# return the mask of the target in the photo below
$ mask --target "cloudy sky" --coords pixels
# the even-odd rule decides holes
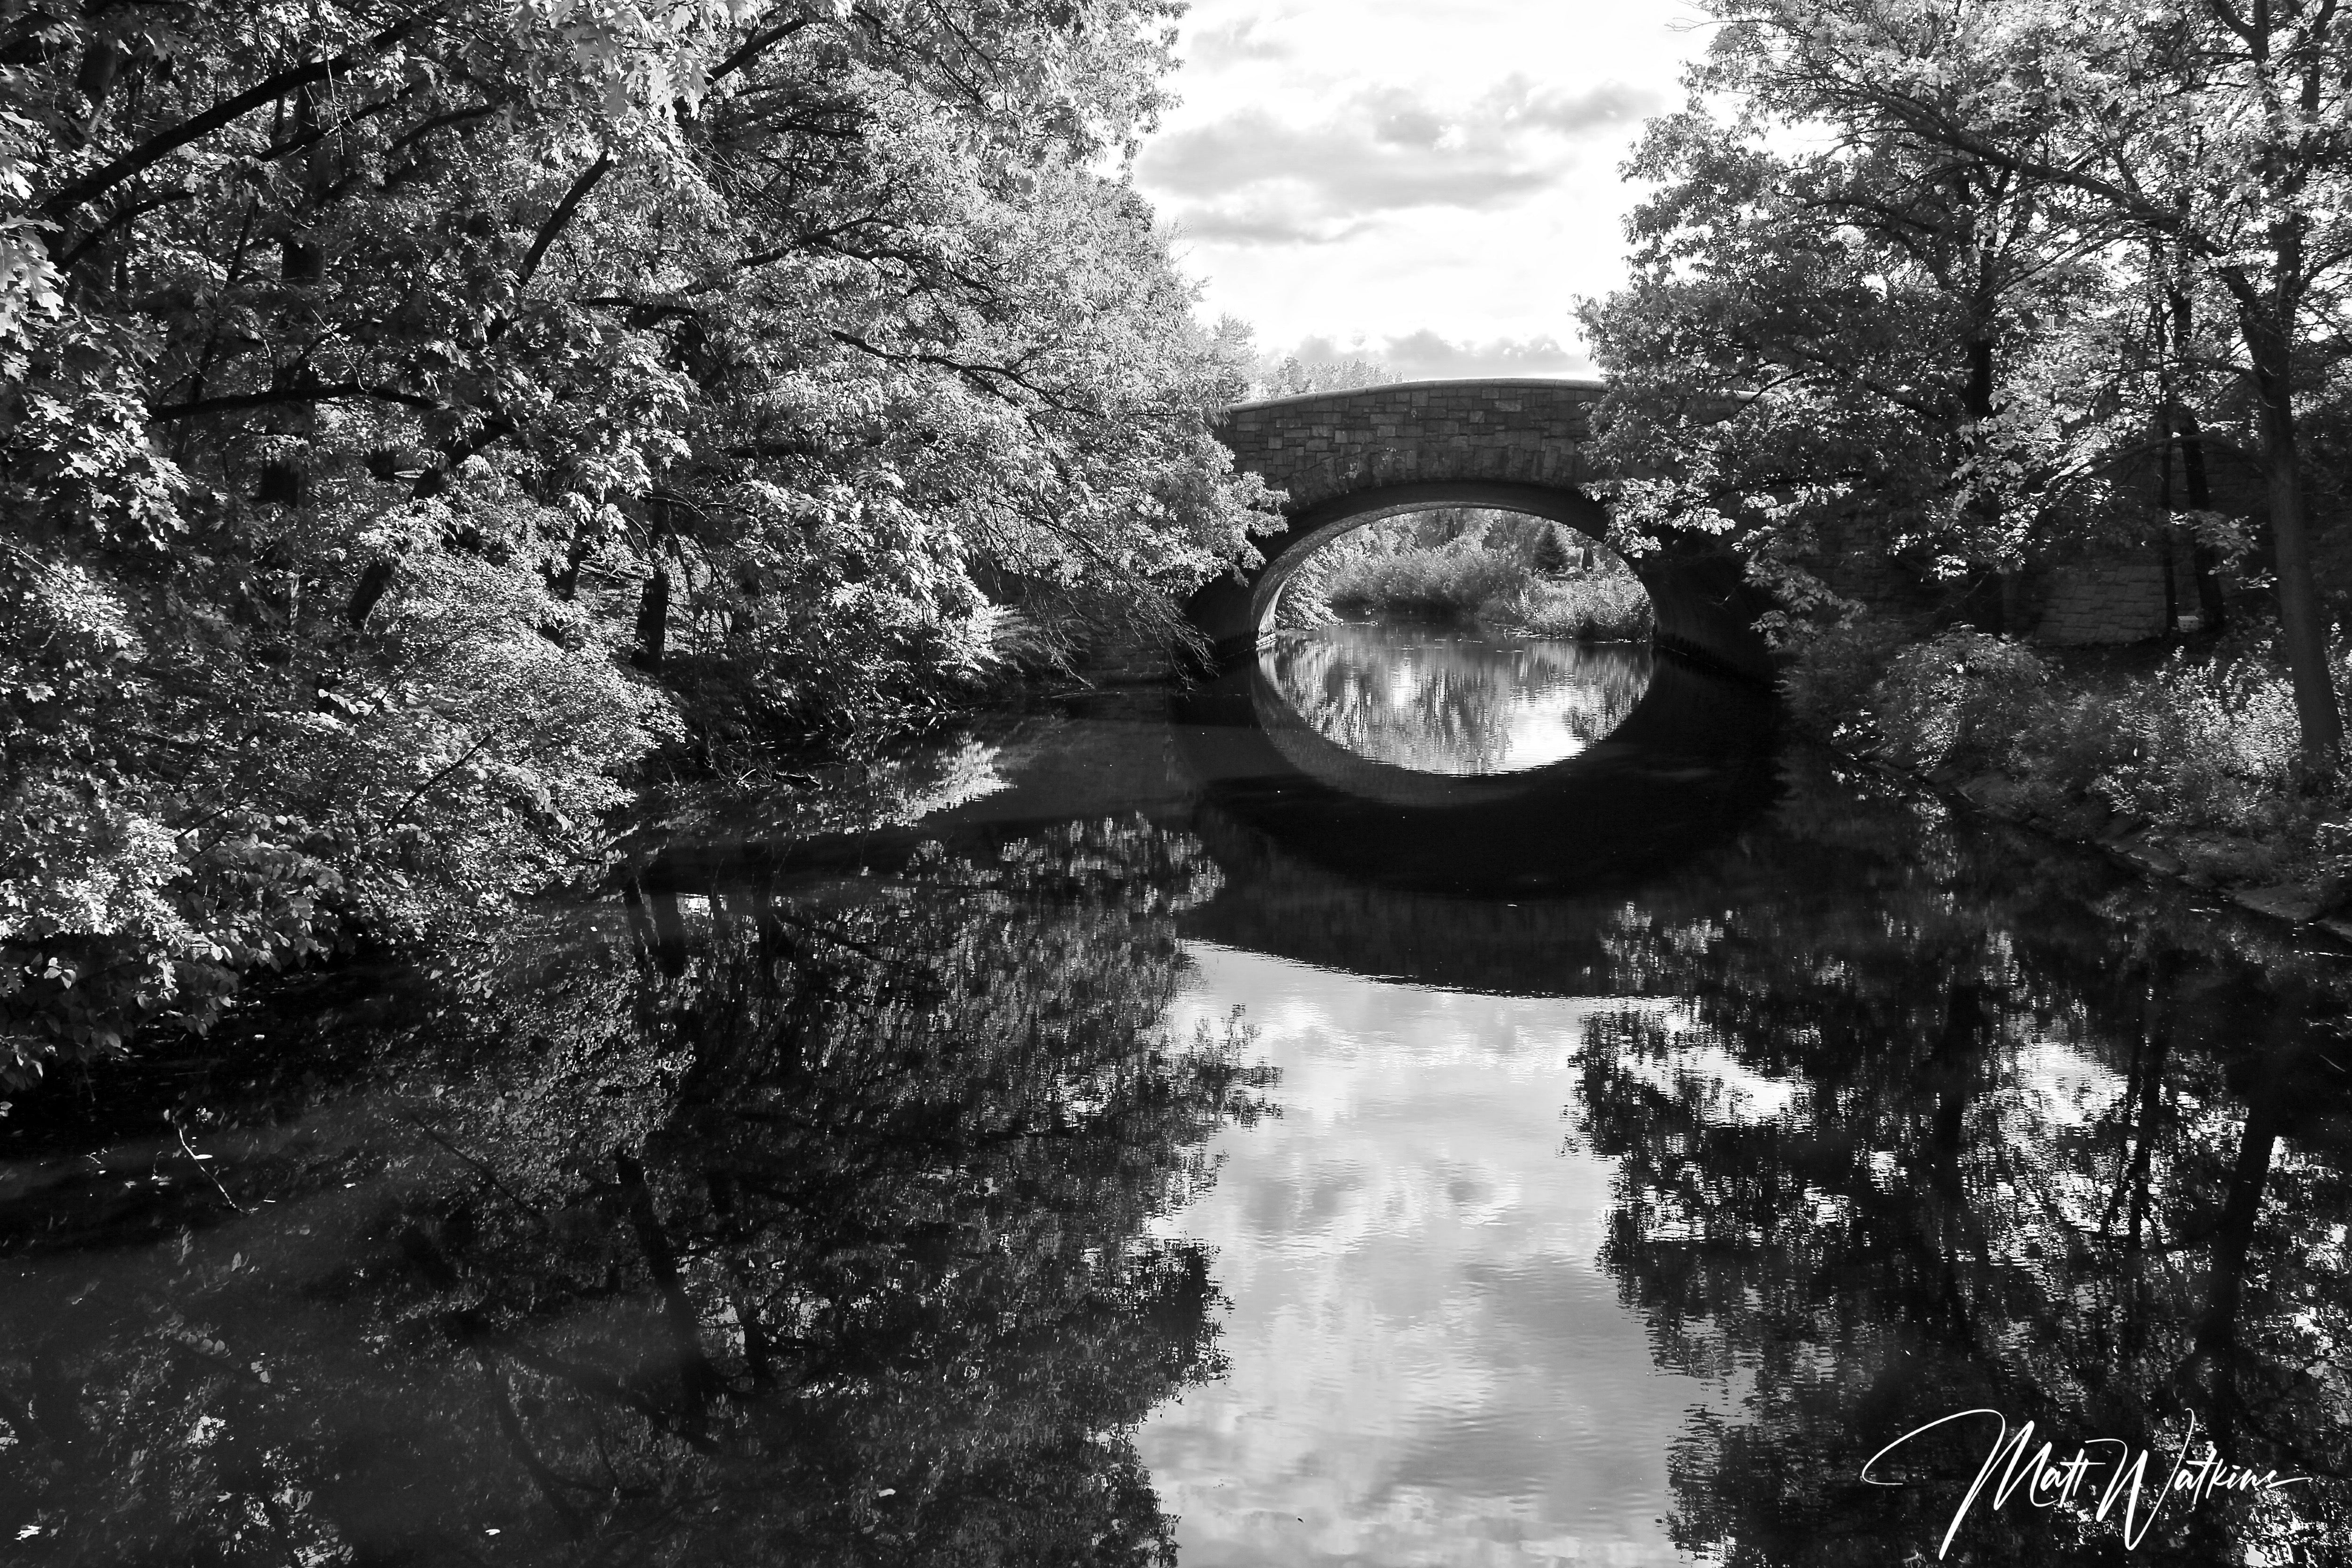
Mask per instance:
[[[1140,156],[1137,181],[1181,235],[1179,252],[1205,289],[1204,313],[1251,321],[1262,350],[1385,356],[1409,374],[1580,374],[1590,368],[1576,342],[1573,297],[1606,293],[1622,277],[1620,221],[1633,196],[1616,175],[1644,116],[1678,105],[1681,63],[1704,46],[1689,0],[1195,0],[1182,27],[1184,66],[1174,85],[1184,100]]]

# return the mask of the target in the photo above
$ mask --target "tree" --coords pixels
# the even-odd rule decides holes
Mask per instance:
[[[2070,193],[2085,227],[2115,225],[2176,249],[2217,283],[2231,304],[2242,357],[2238,367],[2257,414],[2285,652],[2292,671],[2307,768],[2326,776],[2339,765],[2342,732],[2311,554],[2308,479],[2299,446],[2296,401],[2308,388],[2312,340],[2352,272],[2352,85],[2342,78],[2342,25],[2333,0],[2283,0],[2242,13],[2228,0],[2195,0],[2154,10],[2100,3],[2064,11],[2000,0],[1953,9],[1902,0],[1772,0],[1717,8],[1730,26],[1718,48],[1747,53],[1757,77],[1866,141],[1894,135]]]
[[[1273,510],[1213,442],[1210,418],[1242,385],[1234,346],[1201,331],[1148,211],[1115,171],[1159,105],[1171,14],[1157,0],[674,5],[301,4],[189,8],[140,1],[67,13],[12,6],[0,20],[0,1071],[20,1082],[57,1056],[114,1050],[142,1022],[205,1026],[240,973],[360,939],[425,939],[603,860],[603,821],[656,750],[762,722],[800,732],[869,731],[974,689],[980,677],[1120,620],[1168,624],[1170,596],[1240,556]]]
[[[2036,194],[1995,169],[1895,145],[1787,155],[1764,145],[1771,106],[1761,105],[1729,126],[1695,111],[1654,122],[1629,170],[1665,186],[1631,219],[1636,280],[1627,291],[1583,308],[1586,326],[1612,385],[1601,415],[1601,444],[1618,470],[1627,547],[1650,549],[1663,528],[1694,528],[1731,536],[1790,614],[1835,603],[1811,563],[1864,535],[1934,578],[2011,581],[2033,548],[2098,512],[2106,499],[2093,487],[2051,485],[2063,462],[2028,363],[2042,349],[2032,325],[2084,305],[2098,284],[2052,231]],[[1998,623],[2006,606],[1994,595],[1987,615]]]

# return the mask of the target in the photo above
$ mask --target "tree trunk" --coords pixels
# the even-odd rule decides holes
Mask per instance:
[[[299,169],[309,199],[303,209],[287,218],[288,226],[279,237],[281,279],[289,283],[315,282],[323,276],[323,248],[304,237],[303,225],[315,219],[317,210],[322,203],[328,180],[325,147],[312,143],[300,156]],[[324,83],[309,83],[297,91],[294,103],[293,133],[298,140],[315,133],[328,89]]]
[[[2210,511],[2211,500],[2203,441],[2196,418],[2168,388],[2163,429],[2158,435],[2166,441],[2166,487],[2170,488],[2170,438],[2178,437],[2189,510]],[[2192,536],[2191,561],[2199,603],[2201,632],[2216,636],[2227,626],[2226,601],[2219,581],[2217,552],[2200,536]],[[2194,327],[2193,307],[2189,294],[2179,288],[2167,287],[2173,349],[2185,357]],[[2159,264],[2158,257],[2151,255],[2151,268]]]
[[[2206,1280],[2207,1304],[2193,1334],[2195,1352],[2219,1367],[2235,1352],[2249,1258],[2277,1145],[2288,1128],[2296,1093],[2295,1080],[2306,1057],[2303,1036],[2310,1026],[2310,1005],[2299,986],[2278,998],[2274,1044],[2255,1066],[2245,1090],[2245,1110],[2238,1152],[2213,1236],[2210,1263]]]
[[[1995,560],[1990,594],[1971,595],[1981,606],[1976,617],[1981,628],[1998,635],[2021,635],[2024,629],[2021,612],[2021,590],[2019,574],[2003,563]],[[1990,336],[1973,335],[1966,344],[1967,373],[1963,395],[1964,414],[1974,427],[1994,416],[1995,369],[1994,344]],[[1988,533],[1999,528],[2000,507],[1981,493],[1970,501],[1970,509]],[[1972,433],[1968,444],[1971,456],[1980,459],[1985,453],[1981,435]]]
[[[2172,480],[2172,454],[2169,426],[2170,405],[2168,397],[2161,399],[2153,422],[2154,449],[2157,466],[2156,510],[2160,521],[2159,545],[2163,552],[2164,629],[2168,637],[2179,634],[2180,618],[2180,599],[2175,564],[2179,531],[2170,519],[2178,509]]]
[[[563,566],[559,571],[551,562],[545,563],[542,572],[550,592],[566,603],[575,600],[580,572],[589,549],[589,542],[583,531],[575,531],[575,534],[568,548]]]
[[[614,1162],[623,1197],[656,1292],[662,1301],[678,1382],[682,1428],[690,1441],[699,1441],[706,1433],[708,1405],[719,1382],[702,1344],[698,1316],[682,1279],[678,1252],[663,1226],[642,1164],[629,1150],[615,1149]]]
[[[2211,497],[2203,441],[2196,418],[2185,409],[2174,409],[2171,424],[2180,447],[2189,509],[2205,512],[2211,510]],[[2226,601],[2219,578],[2217,552],[2200,536],[2192,538],[2191,559],[2203,632],[2215,635],[2225,629],[2227,619]]]
[[[665,655],[670,588],[670,579],[666,563],[656,563],[643,593],[636,627],[638,646],[635,661],[639,668],[649,671],[660,668]]]
[[[2247,309],[2242,318],[2256,391],[2284,641],[2291,673],[2302,738],[2302,758],[2313,777],[2332,777],[2340,763],[2342,724],[2326,654],[2325,630],[2311,559],[2293,398],[2292,343],[2274,323]]]
[[[396,563],[389,559],[380,558],[370,563],[363,570],[346,605],[345,616],[347,623],[355,629],[361,626],[392,582],[396,570]]]

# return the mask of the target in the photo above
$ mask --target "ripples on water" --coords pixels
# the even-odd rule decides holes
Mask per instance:
[[[2111,1522],[1979,1500],[1948,1560],[2008,1563],[2344,1563],[2352,1342],[2342,960],[1793,753],[1740,753],[1744,697],[1661,664],[1649,703],[1516,795],[1348,797],[1254,734],[1247,682],[1167,717],[1148,702],[976,728],[793,795],[684,813],[632,857],[626,894],[532,912],[461,965],[352,967],[288,981],[221,1038],[20,1104],[0,1142],[0,1536],[25,1563],[1455,1563],[1931,1562],[1984,1444],[1919,1444],[1890,1489],[1857,1479],[1874,1449],[1938,1415],[1991,1405],[2071,1447],[2101,1436],[2171,1444],[2190,1409],[2230,1457],[2322,1480],[2171,1511],[2128,1553]],[[1391,874],[1436,845],[1459,875]]]

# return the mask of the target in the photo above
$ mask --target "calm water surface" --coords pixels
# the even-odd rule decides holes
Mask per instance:
[[[2068,1563],[2350,1562],[2352,1147],[2343,955],[1894,790],[1779,741],[1757,695],[1667,658],[1354,627],[1288,646],[1178,702],[1144,691],[976,726],[758,798],[670,802],[598,898],[537,905],[460,962],[351,963],[258,994],[220,1037],[21,1101],[0,1134],[0,1558],[29,1563]],[[2040,1424],[2037,1442],[2155,1445],[2153,1496],[2192,1418],[2228,1459],[2310,1482],[2170,1504],[2127,1545],[2120,1518],[1982,1498],[1952,1527],[1992,1437],[1985,1418],[1938,1429],[1860,1479],[1874,1451],[1937,1417],[1978,1407]]]
[[[1549,766],[1577,755],[1624,721],[1648,688],[1654,658],[1647,645],[1588,644],[1561,640],[1494,638],[1446,628],[1345,622],[1281,637],[1259,655],[1262,681],[1277,703],[1274,724],[1302,721],[1326,740],[1371,760],[1441,775],[1502,773]]]

